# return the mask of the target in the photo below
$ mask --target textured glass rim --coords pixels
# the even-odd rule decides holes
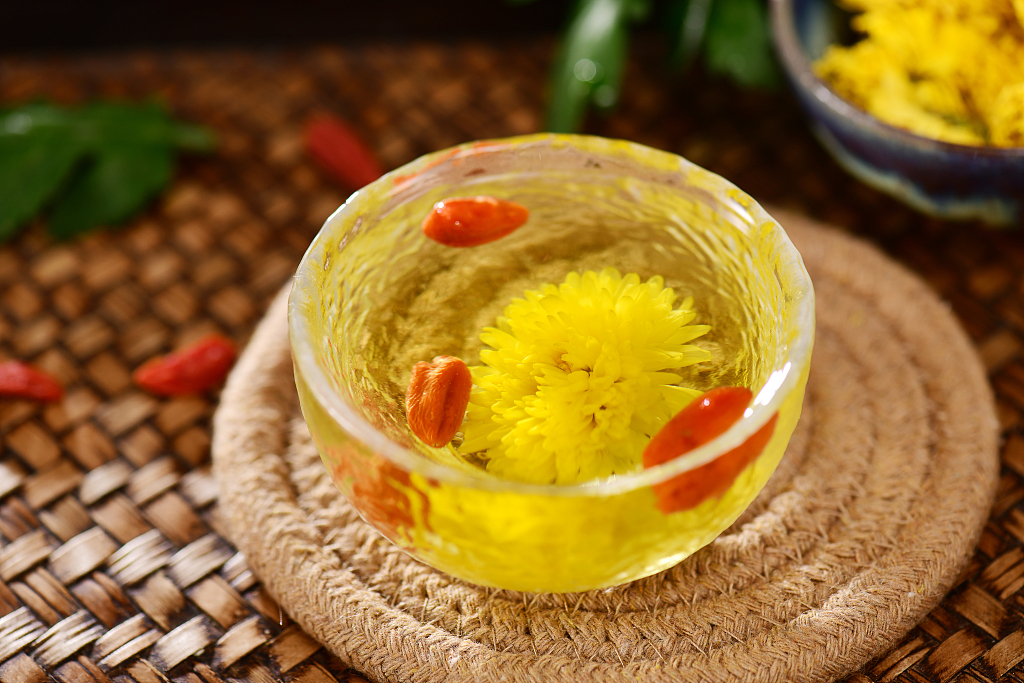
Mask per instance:
[[[544,133],[503,139],[473,142],[425,155],[387,174],[352,195],[328,219],[301,259],[294,279],[288,306],[289,329],[294,363],[316,401],[343,430],[378,455],[407,471],[439,482],[471,488],[545,496],[608,496],[654,485],[709,462],[743,443],[767,422],[796,387],[809,362],[814,335],[814,290],[800,255],[781,226],[759,204],[728,181],[676,155],[634,143],[591,136]],[[751,415],[712,441],[660,466],[607,479],[569,485],[533,484],[507,480],[434,462],[386,437],[336,392],[319,365],[309,326],[301,310],[310,305],[313,289],[310,265],[317,262],[315,255],[329,242],[327,235],[344,224],[347,215],[358,215],[370,201],[386,201],[422,173],[443,164],[482,153],[524,151],[537,146],[551,147],[571,146],[587,153],[622,157],[625,151],[630,161],[660,170],[673,170],[701,179],[716,198],[735,208],[741,205],[726,197],[742,197],[746,203],[739,208],[750,216],[751,227],[769,223],[777,230],[781,247],[798,276],[798,286],[793,293],[797,337],[789,346],[789,353],[770,368],[774,373],[789,365],[789,370],[768,402],[753,406]]]
[[[847,119],[881,137],[892,139],[905,146],[953,155],[1012,160],[1024,160],[1024,147],[1002,147],[966,145],[932,139],[888,124],[856,107],[840,96],[824,81],[814,74],[810,61],[803,49],[797,33],[794,12],[794,0],[771,0],[771,22],[776,48],[781,60],[797,87],[811,95],[814,99],[841,119]]]

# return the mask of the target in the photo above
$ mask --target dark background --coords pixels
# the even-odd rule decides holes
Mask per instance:
[[[570,4],[569,0],[543,0],[517,5],[500,0],[343,0],[173,0],[0,0],[0,53],[127,47],[237,45],[280,45],[325,42],[355,42],[382,38],[457,37],[470,35],[480,37],[557,32],[563,27]]]

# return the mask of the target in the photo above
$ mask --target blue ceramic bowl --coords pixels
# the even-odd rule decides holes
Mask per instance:
[[[835,159],[854,176],[925,213],[947,219],[978,219],[996,226],[1021,226],[1024,221],[1024,148],[975,147],[935,141],[886,124],[845,101],[811,71],[811,63],[821,56],[829,44],[836,42],[848,23],[848,15],[837,10],[832,0],[771,0],[772,26],[776,47],[787,75],[810,118],[813,132]]]

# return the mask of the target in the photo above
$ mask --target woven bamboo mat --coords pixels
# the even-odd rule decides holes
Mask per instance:
[[[42,97],[70,103],[95,97],[164,98],[179,116],[215,127],[222,140],[213,158],[186,160],[167,196],[127,228],[53,244],[38,226],[0,250],[0,357],[31,360],[60,377],[68,389],[63,403],[45,407],[23,402],[0,402],[0,683],[45,681],[117,683],[362,680],[287,620],[222,535],[209,466],[210,419],[218,396],[158,401],[132,388],[128,374],[144,360],[209,331],[221,330],[243,343],[320,225],[347,193],[327,183],[302,156],[300,121],[322,108],[351,119],[389,167],[458,141],[531,132],[540,125],[549,41],[500,45],[377,45],[284,52],[192,52],[69,57],[5,57],[0,60],[0,106]],[[928,220],[847,178],[815,145],[788,94],[748,94],[695,77],[674,86],[662,75],[656,54],[641,54],[629,69],[624,105],[610,119],[590,121],[588,132],[626,138],[673,151],[730,178],[759,200],[799,211],[865,236],[921,275],[952,307],[979,348],[994,385],[1005,439],[1001,484],[995,508],[976,552],[948,598],[896,647],[851,678],[856,681],[1024,680],[1024,355],[1024,237]]]

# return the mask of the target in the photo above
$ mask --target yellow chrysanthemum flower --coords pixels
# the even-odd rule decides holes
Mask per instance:
[[[529,291],[506,307],[495,328],[485,328],[480,339],[491,348],[480,352],[484,366],[471,367],[475,385],[465,422],[461,453],[478,453],[486,462],[488,471],[505,478],[534,483],[574,483],[639,469],[643,448],[660,427],[700,392],[679,386],[680,376],[672,371],[711,359],[708,352],[688,343],[709,331],[709,325],[689,325],[696,315],[691,297],[674,307],[675,293],[658,276],[642,282],[637,274],[622,276],[612,267],[600,272],[570,273],[561,285],[546,285],[538,291]]]
[[[994,144],[1004,146],[1015,146],[1024,147],[1024,82],[1005,86],[989,113],[988,122]]]
[[[851,47],[832,45],[815,65],[815,72],[847,100],[885,122],[934,139],[971,145],[1020,146],[1020,131],[1024,129],[1017,88],[1024,86],[1024,0],[844,0],[843,4],[859,13],[851,23],[867,37]]]

